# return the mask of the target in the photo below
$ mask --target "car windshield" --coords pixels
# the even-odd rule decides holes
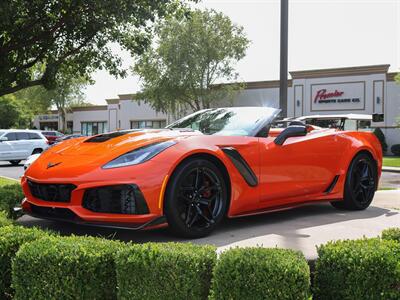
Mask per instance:
[[[279,109],[267,107],[236,107],[232,108],[226,108],[208,109],[197,112],[181,119],[166,127],[171,129],[178,128],[189,128],[200,131],[204,134],[209,135],[238,136],[246,136],[254,134],[254,131],[264,124],[268,125],[276,118],[280,111]]]
[[[0,131],[0,136],[2,136],[5,132],[6,131]]]

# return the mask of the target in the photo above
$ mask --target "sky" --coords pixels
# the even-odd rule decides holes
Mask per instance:
[[[391,64],[390,71],[400,71],[400,0],[289,0],[289,50],[288,65],[289,71],[382,64]],[[204,0],[195,6],[201,8],[214,9],[223,13],[231,18],[237,24],[243,26],[244,30],[251,42],[244,59],[237,63],[236,70],[239,74],[239,80],[246,81],[275,80],[279,79],[280,23],[280,0]],[[138,76],[132,76],[122,79],[116,79],[105,71],[98,71],[93,75],[96,83],[85,90],[87,101],[96,104],[105,104],[105,98],[115,98],[119,94],[133,93],[140,90],[140,82]],[[116,55],[120,55],[123,59],[125,68],[133,64],[133,60],[128,53],[120,50],[116,45],[113,49]]]

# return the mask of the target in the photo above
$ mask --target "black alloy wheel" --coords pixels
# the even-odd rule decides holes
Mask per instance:
[[[172,177],[166,194],[165,209],[165,213],[171,230],[177,235],[189,238],[198,238],[208,235],[224,217],[226,211],[227,201],[227,190],[224,178],[218,168],[210,161],[203,159],[193,159],[185,162],[177,168]]]
[[[372,158],[367,154],[361,153],[354,158],[351,163],[346,176],[344,195],[344,201],[332,202],[332,205],[338,208],[353,210],[362,210],[367,208],[372,201],[378,184],[377,169],[376,165]]]

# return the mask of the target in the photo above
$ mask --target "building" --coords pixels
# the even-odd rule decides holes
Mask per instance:
[[[389,65],[375,65],[369,66],[299,71],[290,72],[291,77],[289,81],[287,113],[288,117],[317,114],[331,114],[354,113],[363,114],[384,113],[384,122],[372,123],[370,127],[379,127],[383,130],[389,146],[400,143],[400,129],[396,127],[396,118],[400,116],[400,86],[394,81],[395,73],[388,73]],[[159,128],[172,121],[173,117],[163,114],[157,113],[146,104],[135,101],[133,93],[113,99],[106,99],[107,105],[75,108],[67,115],[68,126],[73,132],[88,135],[121,129],[136,128]],[[266,106],[279,107],[279,81],[245,82],[245,88],[231,99],[219,102],[218,106]],[[35,127],[43,129],[57,129],[59,117],[55,111],[47,115],[36,116]]]

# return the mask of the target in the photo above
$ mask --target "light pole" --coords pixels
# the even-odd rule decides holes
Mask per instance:
[[[281,20],[280,29],[280,77],[279,100],[279,106],[282,111],[281,116],[283,117],[287,117],[287,104],[288,76],[288,0],[281,0],[281,17],[280,22]]]

